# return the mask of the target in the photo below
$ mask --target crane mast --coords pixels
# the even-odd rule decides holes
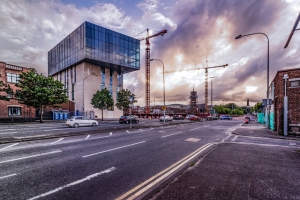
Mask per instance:
[[[146,66],[145,73],[145,82],[146,80],[145,87],[145,108],[146,114],[149,114],[150,112],[150,43],[149,39],[158,36],[163,36],[166,32],[167,34],[167,30],[164,30],[157,33],[153,35],[149,36],[149,29],[147,29],[147,36],[139,39],[140,41],[145,40],[146,40],[145,59],[145,68]]]

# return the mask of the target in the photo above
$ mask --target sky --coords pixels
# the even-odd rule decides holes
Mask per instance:
[[[245,106],[248,97],[252,106],[266,97],[267,77],[267,38],[261,34],[253,35],[236,40],[235,36],[261,32],[268,36],[270,43],[270,70],[269,77],[271,83],[278,70],[299,68],[300,58],[299,49],[300,31],[295,33],[288,47],[283,49],[300,10],[300,1],[295,0],[136,0],[42,0],[1,0],[0,9],[0,61],[21,66],[36,68],[38,72],[47,75],[47,52],[85,21],[93,23],[136,38],[144,37],[147,27],[152,35],[166,28],[168,32],[164,35],[150,39],[151,58],[163,60],[165,71],[178,70],[178,72],[165,74],[165,86],[166,104],[188,104],[190,92],[194,88],[198,95],[198,103],[204,103],[205,81],[205,70],[185,70],[191,68],[203,68],[206,64],[210,67],[228,64],[226,68],[213,68],[208,70],[209,80],[209,103],[211,99],[211,83],[213,91],[213,104],[224,104],[234,102],[241,106]],[[136,95],[137,105],[145,106],[145,41],[141,41],[141,62],[140,70],[124,75],[124,88],[129,90]],[[150,93],[151,105],[158,105],[163,103],[163,86],[162,65],[159,61],[151,61]]]

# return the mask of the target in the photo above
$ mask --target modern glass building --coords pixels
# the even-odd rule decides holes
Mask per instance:
[[[100,117],[96,110],[90,105],[90,101],[93,95],[97,90],[108,89],[116,103],[116,96],[118,91],[123,88],[123,74],[135,71],[140,69],[140,41],[136,39],[97,25],[88,22],[84,22],[70,34],[48,52],[48,75],[53,77],[63,83],[68,91],[68,96],[70,100],[75,102],[75,111],[84,112],[94,110],[96,116]],[[108,117],[119,117],[120,113],[116,108],[111,108],[104,114]]]
[[[120,70],[125,73],[140,69],[140,41],[136,39],[100,26],[87,22],[85,22],[76,29],[63,40],[48,52],[48,74],[51,76],[73,65],[84,61],[100,65],[104,65],[113,69]]]

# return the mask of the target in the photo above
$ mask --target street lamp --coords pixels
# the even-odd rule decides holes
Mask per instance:
[[[211,110],[213,110],[213,106],[212,101],[213,103],[213,97],[212,99],[213,95],[213,89],[212,85],[213,87],[212,80],[214,77],[215,76],[210,76],[212,77],[208,77],[211,78]]]
[[[267,109],[268,111],[269,97],[269,89],[268,91],[269,83],[269,39],[267,35],[263,33],[257,32],[259,33],[255,33],[244,35],[239,35],[235,37],[235,39],[239,39],[243,37],[252,35],[256,34],[260,34],[264,35],[267,39],[268,43],[268,48],[267,63],[267,89],[266,87],[267,91],[267,96],[266,111],[266,124],[267,128],[269,125],[268,118],[268,114]]]
[[[166,110],[165,103],[165,87],[164,72],[164,63],[159,59],[150,59],[150,61],[156,60],[161,62],[163,65],[163,91],[164,105],[164,125],[165,123],[165,108]]]
[[[83,113],[84,111],[84,95],[85,97],[84,92],[84,82],[86,78],[89,78],[87,77],[86,76],[83,80]]]

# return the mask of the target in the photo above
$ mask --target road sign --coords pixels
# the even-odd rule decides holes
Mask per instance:
[[[162,110],[166,110],[166,106],[162,106]]]

